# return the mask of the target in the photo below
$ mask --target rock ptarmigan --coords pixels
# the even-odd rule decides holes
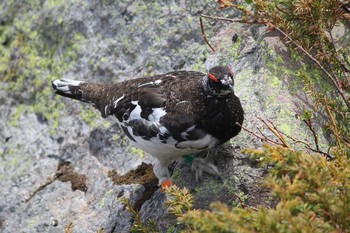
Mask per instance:
[[[234,93],[233,73],[229,67],[223,66],[217,66],[210,69],[207,74],[193,71],[177,71],[164,74],[129,80],[114,84],[103,84],[65,79],[53,80],[52,85],[56,93],[62,96],[90,103],[101,112],[102,118],[112,115],[116,117],[121,127],[134,146],[141,149],[155,157],[157,161],[153,169],[155,174],[159,180],[159,184],[163,187],[171,184],[170,175],[168,169],[169,164],[175,159],[179,159],[183,156],[196,153],[210,149],[229,140],[240,132],[244,117],[244,113],[239,99]],[[200,158],[196,158],[197,162],[192,167],[196,175],[196,179],[200,178],[203,171],[217,175],[217,170],[214,165]]]

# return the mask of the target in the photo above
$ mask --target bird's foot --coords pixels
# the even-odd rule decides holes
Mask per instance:
[[[204,172],[208,173],[221,180],[223,180],[222,179],[218,170],[216,166],[208,161],[207,161],[206,157],[205,159],[201,158],[195,158],[197,159],[193,160],[191,167],[191,170],[195,172],[195,177],[197,182],[198,182],[202,179],[203,173]]]
[[[165,189],[173,185],[173,181],[172,183],[171,179],[167,179],[162,182],[161,183],[161,192],[164,192]]]

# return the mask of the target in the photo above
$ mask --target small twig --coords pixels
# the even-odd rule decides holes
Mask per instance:
[[[341,67],[344,77],[348,82],[348,84],[350,84],[350,80],[346,72],[347,70],[347,69],[344,64],[345,63],[340,60],[338,52],[336,48],[334,38],[332,33],[330,29],[328,32],[331,39],[331,43],[335,52],[335,56]]]
[[[236,125],[240,126],[241,128],[249,133],[262,140],[266,142],[271,144],[288,148],[291,148],[284,138],[284,136],[290,139],[296,143],[300,143],[304,145],[308,149],[316,153],[322,154],[323,155],[329,160],[331,160],[335,158],[334,156],[328,153],[324,152],[320,150],[318,144],[318,140],[317,143],[317,148],[315,149],[311,147],[309,143],[293,138],[293,137],[282,132],[269,120],[266,120],[270,123],[268,125],[266,121],[259,117],[256,118],[260,120],[260,121],[264,123],[267,128],[281,141],[281,143],[274,141],[268,137],[259,129],[258,130],[261,135],[259,135],[248,129],[236,122]],[[315,131],[309,127],[312,132],[315,133]],[[317,135],[314,135],[315,139],[316,141],[317,139]]]
[[[293,141],[293,142],[302,144],[306,147],[305,148],[314,152],[317,153],[324,155],[328,160],[331,160],[335,158],[334,156],[328,153],[324,152],[320,150],[314,149],[311,147],[311,145],[304,141],[298,140],[289,135],[285,134],[286,133],[281,132],[282,134]]]
[[[325,105],[326,109],[328,114],[331,119],[332,125],[333,123],[334,130],[334,134],[337,140],[338,146],[340,149],[341,145],[341,138],[340,140],[338,129],[333,116],[331,111],[328,105],[326,97],[323,98]]]
[[[319,148],[318,137],[313,126],[312,125],[311,120],[302,120],[308,127],[311,132],[312,132],[315,144],[316,150],[320,151],[319,150]]]
[[[289,13],[291,12],[288,12],[279,7],[279,5],[276,5],[276,9],[277,9],[281,12],[288,16],[292,15]]]
[[[57,173],[53,173],[55,174],[48,176],[50,177],[47,177],[46,181],[41,184],[40,185],[38,188],[31,193],[30,193],[29,197],[26,198],[25,201],[26,202],[30,201],[36,194],[52,183],[58,178]]]
[[[291,148],[286,141],[283,136],[278,129],[271,121],[267,120],[269,123],[269,125],[266,121],[259,117],[256,118],[258,119],[273,133],[281,142],[283,146],[283,147],[290,148]]]
[[[239,126],[244,130],[258,138],[271,144],[273,144],[279,146],[281,145],[277,143],[278,142],[273,141],[265,136],[263,136],[259,135],[248,129],[244,127],[240,124],[238,122],[234,123]]]
[[[233,23],[236,22],[240,23],[255,24],[264,24],[268,22],[262,21],[256,21],[258,20],[248,21],[240,19],[232,19],[224,17],[213,16],[205,15],[201,15],[200,17],[209,19],[214,20],[224,21]]]
[[[283,144],[271,139],[267,136],[258,128],[257,129],[261,135],[265,138],[266,138],[266,141],[271,143],[272,144],[284,147],[284,145]]]
[[[350,67],[350,63],[347,59],[345,55],[345,53],[342,53],[343,58],[346,64]],[[350,72],[350,71],[346,66],[345,68],[345,63],[344,66],[346,72]]]
[[[267,120],[272,126],[274,130],[273,132],[275,132],[278,134],[276,135],[279,139],[285,146],[285,147],[290,148],[291,148],[283,136],[283,133],[275,126],[273,122],[268,119]]]
[[[317,153],[321,154],[325,156],[327,160],[332,160],[336,157],[328,153],[318,150],[313,149],[311,148],[307,148],[316,153]]]
[[[346,146],[350,149],[350,143],[348,143],[346,139],[342,138],[343,141]]]
[[[295,143],[303,144],[305,147],[305,148],[312,149],[311,145],[308,143],[304,141],[296,139],[293,137],[285,133],[281,132],[284,136],[290,139]]]
[[[202,37],[206,43],[210,48],[214,53],[215,51],[215,50],[211,45],[208,40],[206,36],[203,23],[202,16],[200,16],[200,25],[201,29]]]
[[[75,227],[74,226],[73,222],[69,222],[66,226],[65,229],[65,233],[73,233],[73,230],[71,230]]]
[[[205,15],[200,15],[200,18],[205,18],[215,20],[217,20],[229,22],[238,22],[242,23],[243,21],[239,19],[232,19],[224,17],[213,16]]]
[[[239,195],[235,193],[232,193],[232,195],[234,195],[239,201],[239,202],[243,209],[248,208],[249,208],[255,211],[258,211],[258,209],[249,205],[245,203]]]

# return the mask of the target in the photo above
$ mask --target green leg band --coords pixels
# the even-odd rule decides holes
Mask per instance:
[[[193,161],[195,158],[195,156],[191,154],[189,155],[184,155],[183,158],[184,162],[190,165],[191,165]]]

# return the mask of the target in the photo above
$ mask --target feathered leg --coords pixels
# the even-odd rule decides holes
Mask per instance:
[[[168,161],[161,161],[157,160],[157,161],[153,168],[154,173],[159,180],[159,184],[161,187],[163,189],[167,187],[172,185],[172,183],[169,172],[168,167],[169,164]]]
[[[213,159],[213,158],[216,154],[216,149],[213,149],[208,151],[207,155],[204,159],[202,158],[196,158],[192,161],[191,170],[195,173],[195,177],[197,182],[202,179],[203,173],[204,172],[208,173],[221,180],[223,180],[222,179],[218,170],[216,166],[212,163]]]

